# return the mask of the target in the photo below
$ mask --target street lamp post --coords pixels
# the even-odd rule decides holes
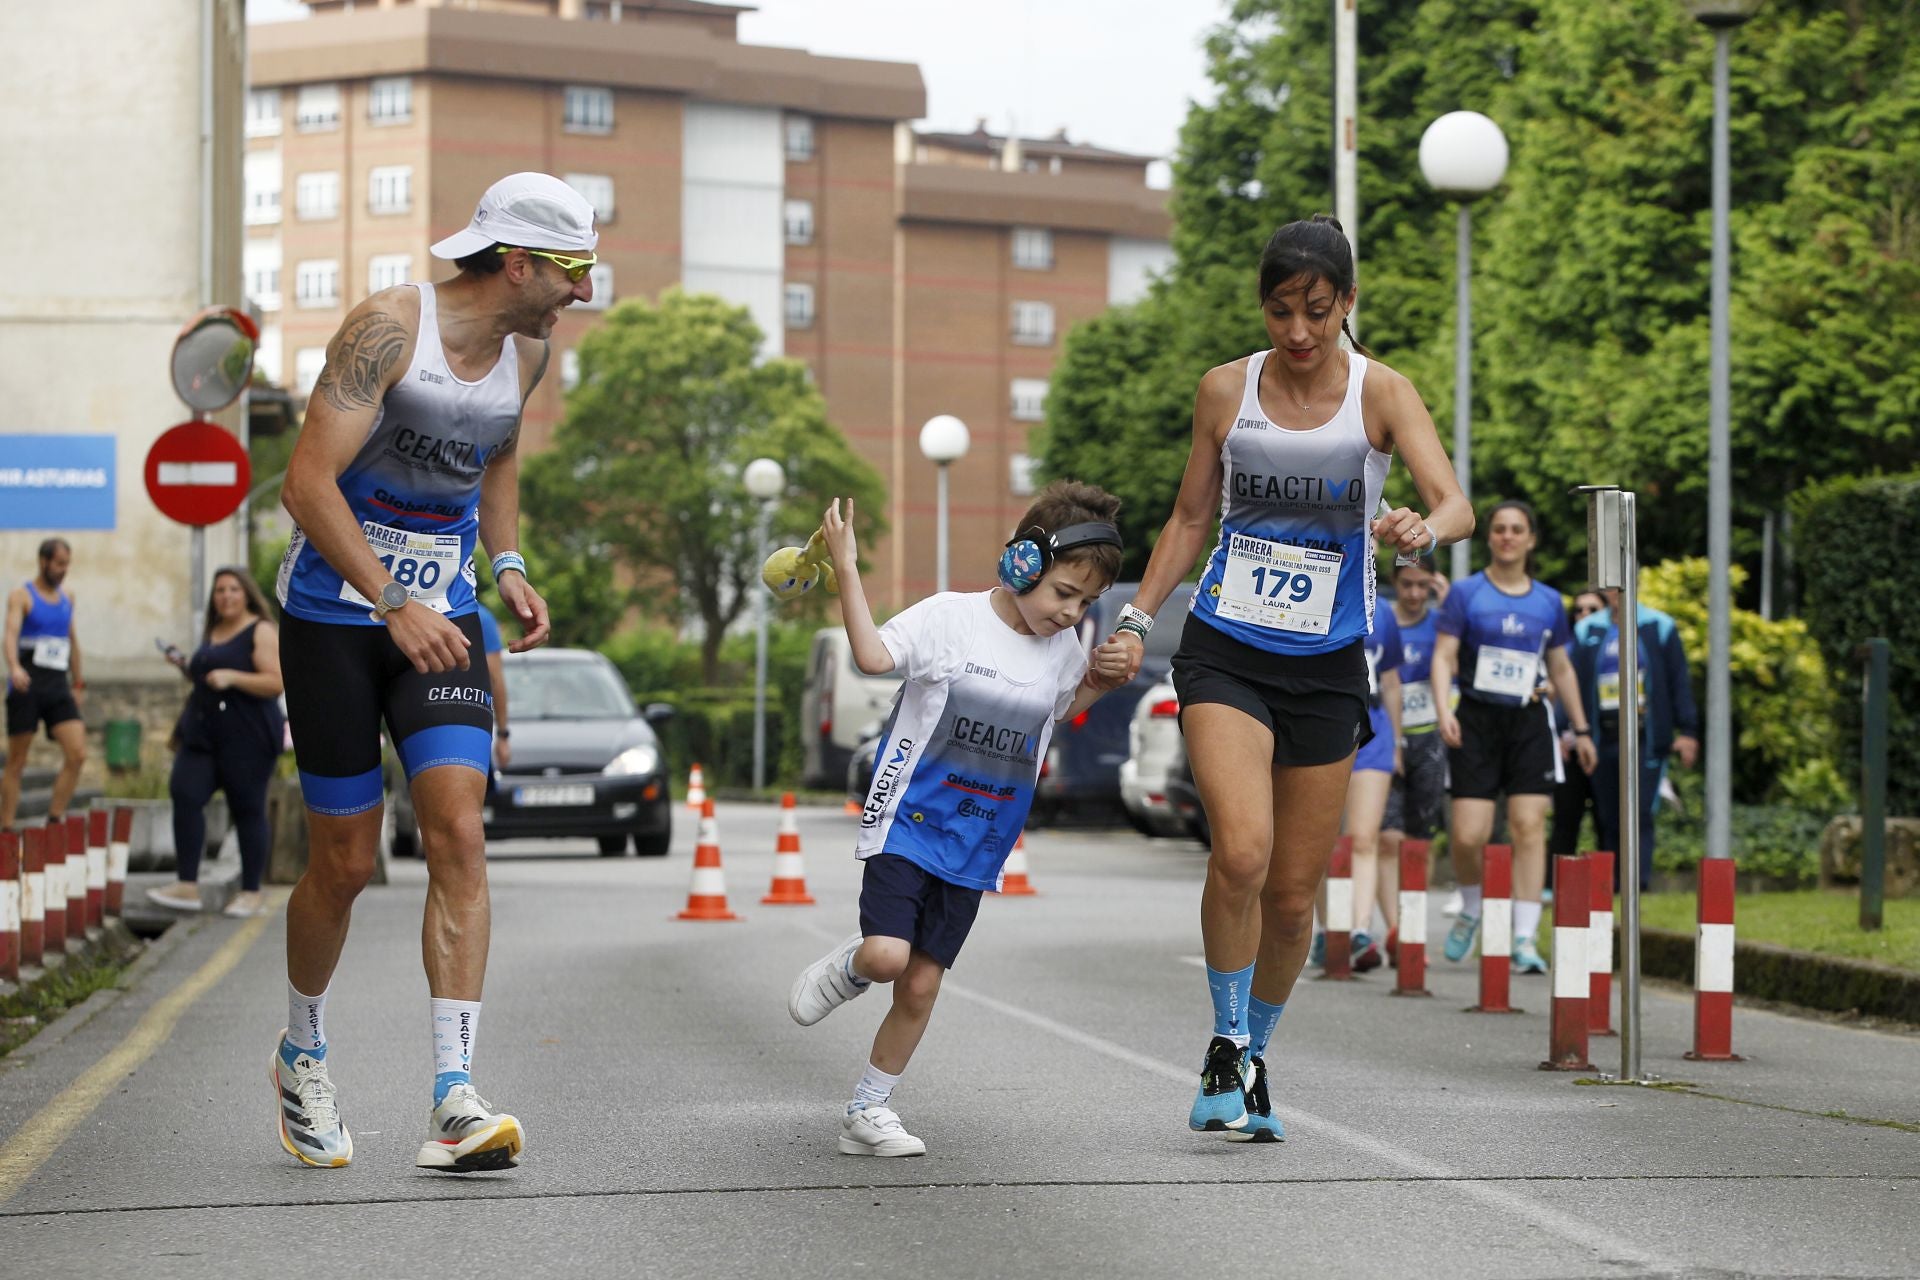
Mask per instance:
[[[964,422],[955,416],[942,414],[929,419],[920,430],[919,444],[923,454],[938,467],[937,512],[937,558],[936,591],[947,592],[949,578],[949,521],[948,470],[951,463],[965,456],[970,446],[970,432]]]
[[[758,793],[765,785],[765,702],[767,675],[768,590],[761,583],[756,591],[756,666],[753,759],[753,788]],[[785,487],[784,470],[776,460],[762,457],[749,462],[743,474],[743,481],[748,494],[759,502],[755,543],[758,562],[763,563],[768,555],[768,527],[778,499]]]
[[[1689,14],[1713,31],[1715,42],[1713,97],[1711,197],[1710,372],[1708,549],[1710,566],[1706,738],[1705,855],[1713,859],[1731,857],[1730,590],[1730,350],[1729,317],[1730,240],[1729,229],[1729,61],[1731,33],[1755,14],[1761,0],[1682,0]]]
[[[1419,147],[1419,165],[1426,180],[1438,191],[1458,201],[1456,258],[1456,365],[1454,431],[1454,465],[1461,490],[1471,501],[1471,293],[1470,288],[1471,202],[1500,184],[1506,170],[1510,151],[1503,133],[1491,119],[1475,111],[1453,111],[1438,118],[1424,131]],[[1466,578],[1470,567],[1470,546],[1465,540],[1454,543],[1451,553],[1451,576],[1457,581]]]

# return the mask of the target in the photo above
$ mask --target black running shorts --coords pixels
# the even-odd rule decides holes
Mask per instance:
[[[1180,706],[1183,731],[1187,708],[1212,702],[1231,706],[1258,720],[1274,733],[1273,764],[1289,766],[1317,766],[1341,761],[1371,739],[1367,668],[1362,639],[1329,653],[1306,655],[1277,654],[1248,645],[1223,633],[1195,615],[1189,615],[1171,670]]]
[[[9,681],[6,687],[6,733],[10,737],[31,735],[41,724],[45,724],[48,738],[52,738],[54,728],[62,723],[81,719],[82,715],[65,671],[44,669],[31,665],[23,651],[22,660],[29,673],[29,688],[25,691],[15,690]]]
[[[1536,701],[1524,706],[1497,705],[1464,695],[1456,712],[1463,746],[1447,751],[1453,799],[1494,799],[1501,795],[1551,795],[1556,784],[1556,750],[1545,702]]]

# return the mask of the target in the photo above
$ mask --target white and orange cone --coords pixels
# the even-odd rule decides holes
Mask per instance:
[[[1016,837],[1015,844],[1003,869],[1001,884],[999,891],[1003,896],[1032,896],[1038,893],[1030,881],[1028,862],[1024,847],[1024,832]]]
[[[816,900],[807,891],[794,794],[783,793],[781,819],[777,838],[772,882],[768,894],[760,900],[762,905],[814,905]]]
[[[697,762],[691,766],[688,785],[687,805],[697,815],[703,814],[707,799],[702,766]]]
[[[711,921],[731,921],[739,919],[728,907],[713,800],[704,800],[692,872],[687,906],[676,918],[682,920]]]

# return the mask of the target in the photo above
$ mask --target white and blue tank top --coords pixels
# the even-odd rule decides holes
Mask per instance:
[[[478,536],[478,509],[484,471],[497,450],[512,437],[520,417],[523,398],[514,336],[505,337],[493,368],[477,381],[464,381],[450,370],[440,338],[434,285],[415,284],[420,296],[420,324],[411,362],[404,376],[386,392],[364,444],[339,479],[339,487],[375,554],[414,600],[449,617],[465,616],[476,609],[472,558]],[[342,578],[296,526],[279,574],[277,595],[288,613],[312,622],[378,626],[370,615],[372,604]]]
[[[1376,598],[1375,542],[1370,529],[1392,457],[1372,447],[1362,418],[1362,389],[1369,361],[1357,352],[1348,352],[1349,380],[1341,406],[1325,424],[1310,430],[1284,430],[1269,419],[1259,404],[1259,377],[1270,350],[1249,357],[1241,406],[1221,448],[1223,483],[1220,537],[1190,606],[1206,623],[1250,646],[1275,653],[1316,654],[1340,650],[1370,632]]]

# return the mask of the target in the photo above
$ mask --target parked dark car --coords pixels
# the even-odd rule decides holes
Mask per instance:
[[[594,651],[571,649],[542,649],[504,657],[512,747],[510,767],[495,773],[484,814],[487,839],[595,837],[604,856],[619,856],[631,843],[640,856],[664,856],[671,844],[673,808],[663,754],[652,726],[673,714],[665,703],[638,710],[614,664]],[[406,787],[393,789],[394,853],[409,857],[417,851],[417,829]]]

